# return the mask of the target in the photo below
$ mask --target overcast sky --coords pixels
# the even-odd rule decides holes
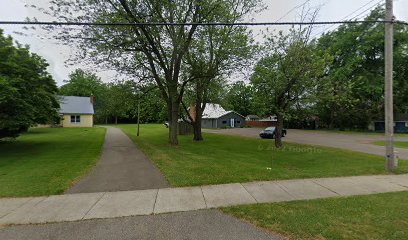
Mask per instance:
[[[115,78],[113,71],[103,71],[95,67],[89,66],[79,63],[75,66],[66,66],[63,61],[67,60],[74,50],[53,40],[41,39],[35,34],[27,36],[17,34],[14,32],[21,32],[21,26],[0,26],[4,30],[7,35],[11,35],[13,38],[21,43],[30,45],[31,50],[45,58],[50,64],[49,71],[57,82],[58,86],[62,84],[64,79],[67,79],[68,74],[76,68],[81,67],[96,73],[106,82],[110,81]],[[351,13],[356,12],[347,18],[358,16],[362,17],[369,13],[368,9],[378,3],[386,2],[384,0],[308,0],[311,7],[321,6],[317,21],[327,21],[342,20]],[[26,4],[34,4],[46,9],[49,7],[48,0],[0,0],[0,20],[23,20],[27,17],[36,17],[40,20],[50,20],[48,17],[30,8],[25,7]],[[307,0],[263,0],[267,8],[264,12],[253,17],[255,22],[272,22],[280,19],[280,21],[293,21],[297,19],[300,8],[290,11],[297,6],[302,4]],[[408,21],[408,0],[394,0],[394,14],[398,20]],[[317,34],[330,26],[322,26],[314,31]],[[254,27],[255,32],[261,30],[261,27]],[[328,29],[330,30],[334,28],[334,27]]]

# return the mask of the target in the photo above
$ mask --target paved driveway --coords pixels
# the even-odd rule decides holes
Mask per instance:
[[[304,144],[317,145],[338,148],[373,154],[384,156],[385,152],[384,147],[371,144],[374,141],[384,140],[384,136],[375,134],[352,134],[323,131],[313,131],[294,129],[289,129],[288,134],[284,139],[284,141]],[[206,129],[205,132],[217,133],[231,135],[236,135],[250,137],[259,138],[259,132],[262,130],[258,128],[235,128],[233,129],[219,129],[215,130]],[[408,159],[408,149],[404,149],[396,148],[396,150],[400,159]],[[408,141],[408,137],[395,137],[395,141]]]
[[[279,238],[272,235],[249,224],[228,215],[224,214],[217,210],[202,210],[200,211],[182,212],[178,213],[143,216],[129,217],[72,222],[35,225],[23,225],[0,228],[0,239],[9,240],[46,240],[50,239],[67,240],[131,240],[135,239],[142,240],[202,240],[206,239],[217,240],[271,240]]]
[[[97,164],[88,175],[65,193],[80,193],[103,192],[148,189],[168,187],[168,183],[158,169],[152,163],[119,128],[107,127],[107,131],[101,156]]]

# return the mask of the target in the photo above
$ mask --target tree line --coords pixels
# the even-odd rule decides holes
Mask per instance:
[[[94,119],[95,123],[105,124],[112,123],[118,124],[118,118],[123,123],[136,123],[138,105],[140,102],[140,123],[164,123],[167,119],[167,114],[165,110],[165,102],[159,97],[160,93],[157,87],[152,84],[148,84],[142,86],[133,81],[120,81],[105,83],[94,73],[80,69],[77,69],[70,74],[68,78],[60,88],[58,94],[66,96],[94,96]]]
[[[148,22],[186,23],[195,22],[224,22],[233,23],[241,21],[262,10],[262,2],[258,0],[186,0],[176,1],[152,0],[86,1],[82,2],[68,0],[55,2],[55,11],[51,14],[59,20],[98,22],[113,22],[140,23],[132,26],[87,26],[76,32],[68,31],[60,31],[56,38],[68,43],[75,39],[75,44],[83,50],[79,52],[92,61],[107,65],[122,73],[136,77],[149,79],[157,87],[163,102],[166,104],[167,118],[169,122],[169,143],[177,145],[177,122],[182,115],[186,115],[191,121],[194,128],[194,140],[201,141],[201,117],[206,103],[211,101],[220,91],[223,81],[238,69],[245,67],[249,63],[256,62],[249,86],[253,94],[249,105],[240,106],[232,100],[228,104],[238,111],[252,107],[252,111],[263,115],[272,114],[278,117],[278,133],[282,129],[284,122],[291,119],[314,115],[319,118],[322,125],[332,128],[365,128],[371,119],[381,117],[382,111],[383,48],[384,24],[369,22],[357,24],[344,24],[334,31],[324,34],[317,39],[311,37],[312,28],[293,28],[288,32],[267,35],[264,44],[256,44],[250,30],[244,26],[152,25],[139,25]],[[397,25],[395,30],[396,90],[396,102],[398,111],[405,111],[404,101],[407,96],[404,91],[406,85],[403,80],[406,76],[406,26]],[[383,20],[384,12],[383,8],[376,8],[366,20]],[[193,104],[196,109],[196,116],[189,116],[187,109]],[[309,20],[313,21],[317,12],[311,12]],[[66,14],[70,12],[81,12],[80,16]],[[231,98],[233,93],[227,93],[226,97]],[[281,144],[277,138],[277,147]]]

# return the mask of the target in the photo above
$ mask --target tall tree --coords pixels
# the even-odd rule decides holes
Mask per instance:
[[[129,112],[135,107],[134,104],[136,100],[136,97],[133,91],[131,82],[119,82],[115,83],[109,83],[105,94],[106,100],[106,114],[114,118],[115,125],[118,123],[118,117],[128,117]]]
[[[267,41],[269,52],[256,65],[253,73],[251,77],[251,81],[255,90],[254,94],[257,107],[261,109],[267,114],[273,114],[277,116],[277,124],[275,134],[275,147],[282,147],[281,137],[284,119],[288,117],[291,109],[298,104],[305,104],[323,72],[325,64],[325,59],[317,56],[314,43],[309,43],[303,32],[300,32],[292,29],[288,35],[284,35],[281,31],[277,36],[271,38]]]
[[[57,109],[59,105],[55,95],[57,91],[56,83],[47,71],[48,64],[42,57],[30,52],[28,46],[23,46],[19,44],[13,45],[13,40],[10,36],[6,38],[0,28],[0,138],[9,137],[15,137],[35,124],[43,124],[56,122],[58,119]]]
[[[60,88],[60,93],[66,95],[83,96],[87,96],[99,94],[100,92],[104,91],[103,87],[103,83],[99,77],[95,74],[90,72],[85,71],[81,69],[77,69],[68,75],[68,80],[64,80],[64,84]]]
[[[384,23],[367,22],[359,24],[344,24],[334,31],[325,34],[318,39],[317,51],[323,55],[330,54],[332,60],[327,66],[326,77],[319,83],[319,92],[315,107],[322,124],[330,128],[366,128],[371,120],[381,118],[383,114],[384,50]],[[394,81],[395,85],[394,94],[396,110],[400,112],[408,112],[407,103],[408,90],[406,82],[407,76],[408,49],[408,26],[396,24],[394,30],[394,68],[395,72]],[[365,20],[374,21],[384,19],[384,9],[381,7],[374,10]]]
[[[224,105],[229,109],[231,109],[245,116],[254,113],[253,106],[253,91],[251,86],[242,81],[237,81],[239,82],[236,82],[229,88],[227,93],[225,97]]]
[[[170,124],[169,131],[169,142],[177,145],[177,121],[179,116],[180,104],[182,100],[185,87],[192,79],[182,77],[183,60],[191,45],[198,27],[197,25],[179,25],[151,26],[141,25],[141,23],[190,23],[209,22],[214,19],[213,14],[220,14],[216,9],[224,9],[228,11],[222,14],[236,14],[248,8],[252,8],[259,4],[259,0],[181,0],[177,1],[157,0],[121,0],[117,1],[105,0],[90,0],[84,1],[66,0],[64,1],[52,1],[56,7],[54,13],[58,19],[76,21],[104,22],[102,23],[115,22],[138,24],[130,26],[88,26],[77,32],[63,31],[57,36],[69,42],[75,37],[86,54],[98,62],[108,63],[123,72],[134,72],[137,67],[141,67],[149,71],[157,85],[166,104]]]
[[[186,56],[187,67],[183,69],[183,74],[187,75],[192,81],[188,86],[193,93],[192,103],[195,110],[193,112],[194,116],[189,116],[190,119],[194,129],[194,140],[199,141],[203,140],[201,129],[202,115],[205,109],[206,104],[211,98],[212,93],[217,93],[216,88],[223,84],[224,79],[231,75],[232,71],[242,68],[250,62],[253,48],[252,42],[251,33],[247,28],[238,26],[209,26],[198,30],[196,35]],[[228,5],[213,11],[220,12],[213,15],[212,22],[222,22],[235,23],[254,10],[255,5],[251,8],[247,8],[240,12],[233,14],[223,14],[228,12]],[[189,115],[190,111],[186,111]]]

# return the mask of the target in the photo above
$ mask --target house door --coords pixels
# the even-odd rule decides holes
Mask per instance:
[[[230,119],[230,127],[233,128],[235,127],[235,119]]]

